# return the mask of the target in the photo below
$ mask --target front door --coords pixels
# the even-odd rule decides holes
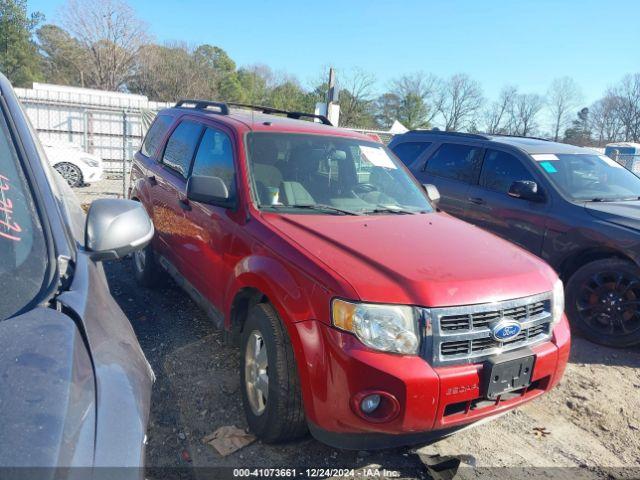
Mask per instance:
[[[547,215],[549,208],[548,200],[534,202],[508,196],[509,187],[516,181],[536,181],[540,186],[540,183],[520,159],[510,153],[493,149],[487,149],[485,155],[478,185],[470,187],[465,215],[467,220],[512,242],[519,245],[535,254],[540,256],[546,229]]]

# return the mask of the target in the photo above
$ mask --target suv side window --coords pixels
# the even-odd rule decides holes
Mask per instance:
[[[393,151],[395,154],[406,166],[410,166],[432,143],[430,142],[406,142],[398,145],[393,148]]]
[[[485,156],[480,179],[480,185],[485,188],[502,193],[508,193],[509,189],[514,182],[522,180],[534,181],[535,180],[519,159],[512,155],[504,152],[493,150],[487,150]]]
[[[446,178],[462,181],[468,183],[474,183],[477,179],[480,162],[482,148],[474,146],[457,144],[443,144],[438,149],[428,160],[425,171],[429,174]]]
[[[172,119],[169,115],[158,115],[151,126],[146,135],[143,143],[141,147],[141,153],[147,157],[151,157],[155,154],[162,139],[171,125]]]
[[[189,121],[183,121],[175,129],[167,142],[163,158],[163,164],[172,169],[184,177],[187,177],[192,158],[204,127],[200,124]]]
[[[230,196],[230,200],[234,200],[236,195],[235,174],[235,170],[232,145],[231,140],[227,134],[213,128],[207,127],[201,141],[197,151],[191,175],[218,177],[222,179],[228,189]]]

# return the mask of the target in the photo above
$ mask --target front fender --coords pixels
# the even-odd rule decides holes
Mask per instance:
[[[225,296],[226,301],[225,310],[226,327],[230,328],[231,316],[231,311],[234,299],[237,293],[246,288],[256,289],[266,295],[285,323],[302,321],[314,318],[315,313],[307,292],[314,292],[315,282],[309,278],[290,269],[276,259],[261,255],[252,255],[244,258],[236,265]]]

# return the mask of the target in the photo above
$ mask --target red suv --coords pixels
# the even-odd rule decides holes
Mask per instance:
[[[161,270],[167,271],[241,347],[241,390],[249,427],[266,442],[300,437],[308,430],[321,441],[342,448],[380,448],[421,442],[446,435],[471,423],[500,414],[551,389],[561,378],[569,355],[570,337],[564,312],[562,284],[551,268],[528,252],[435,209],[425,190],[385,146],[364,135],[332,127],[324,117],[252,106],[185,100],[159,114],[148,133],[132,167],[130,198],[142,202],[155,223],[156,235],[149,247],[134,256],[134,271],[141,285],[152,286]]]

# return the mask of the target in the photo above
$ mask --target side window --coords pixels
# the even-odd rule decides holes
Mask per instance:
[[[227,187],[231,200],[235,199],[235,170],[231,140],[226,134],[217,130],[210,128],[206,128],[196,155],[191,175],[220,177]]]
[[[431,144],[431,142],[407,142],[399,144],[392,149],[395,154],[406,166],[410,166]]]
[[[188,121],[183,121],[172,133],[167,143],[163,158],[163,163],[186,178],[188,174],[190,164],[203,128],[201,124]]]
[[[162,139],[171,125],[172,119],[169,115],[158,115],[148,131],[141,147],[141,153],[148,157],[152,157],[156,152]]]
[[[487,150],[485,156],[480,181],[480,185],[488,189],[500,192],[507,193],[513,182],[521,180],[527,180],[534,181],[533,177],[520,161],[514,156],[510,154],[493,150]]]
[[[432,157],[428,160],[425,171],[429,174],[470,183],[475,183],[478,174],[481,148],[467,145],[451,144],[442,144]]]

